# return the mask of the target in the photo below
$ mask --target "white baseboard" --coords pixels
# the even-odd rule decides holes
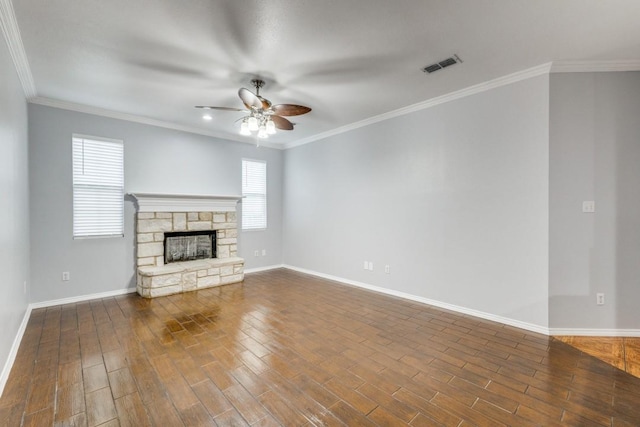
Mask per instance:
[[[285,264],[282,267],[295,271],[362,288],[385,294],[402,298],[477,317],[484,319],[501,323],[515,327],[546,335],[557,336],[583,336],[606,337],[640,337],[640,329],[604,329],[582,328],[549,328],[500,316],[430,299],[351,280]]]
[[[351,280],[314,271],[296,267],[285,264],[283,267],[288,269],[342,283],[401,298],[453,311],[496,322],[519,328],[549,336],[549,329],[545,327],[480,311],[418,296],[406,293]]]
[[[274,265],[249,269],[246,269],[243,273],[248,274],[266,271],[282,268],[286,267],[282,264],[278,264],[280,265]]]
[[[604,337],[640,337],[640,329],[598,329],[576,328],[549,328],[550,335],[555,336],[581,336]]]
[[[30,309],[42,308],[74,303],[81,302],[89,300],[105,298],[116,296],[123,295],[136,292],[136,288],[128,288],[124,289],[105,292],[85,295],[41,302],[33,303],[30,304]]]
[[[10,350],[9,354],[2,371],[0,375],[0,397],[2,396],[5,386],[16,358],[19,347],[27,326],[31,313],[32,309],[29,304],[26,309],[23,319],[17,332]]]

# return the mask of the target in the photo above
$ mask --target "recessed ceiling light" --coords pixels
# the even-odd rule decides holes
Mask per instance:
[[[208,114],[204,114],[202,118],[204,118],[202,119],[206,121],[210,121],[212,120],[212,116]]]

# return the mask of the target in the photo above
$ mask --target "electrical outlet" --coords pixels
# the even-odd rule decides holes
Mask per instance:
[[[594,213],[595,211],[595,201],[583,201],[582,208],[582,212],[585,213]]]
[[[385,274],[390,274],[390,267],[389,265],[385,265],[384,272],[385,270]]]
[[[373,262],[369,262],[368,266],[368,270],[371,271],[375,270],[374,269],[373,264]]]
[[[603,293],[597,293],[596,296],[596,301],[597,305],[604,305],[605,303],[605,294]]]
[[[368,261],[364,261],[364,267],[363,265],[364,270],[368,270]]]
[[[266,249],[263,249],[262,252],[262,256],[266,256]]]
[[[257,250],[254,251],[254,256],[257,257],[259,256],[259,251]]]
[[[70,273],[68,272],[62,272],[62,281],[69,281],[70,279]]]

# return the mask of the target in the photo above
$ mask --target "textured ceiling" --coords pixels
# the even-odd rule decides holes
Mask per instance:
[[[278,145],[291,144],[363,120],[480,83],[552,61],[611,61],[640,59],[640,0],[404,0],[392,1],[350,0],[256,0],[252,1],[174,0],[68,0],[64,1],[14,0],[13,5],[39,100],[55,100],[158,120],[229,139],[245,140],[238,135],[240,112],[215,111],[211,122],[204,122],[194,105],[243,106],[237,96],[238,87],[250,87],[251,78],[258,76],[268,81],[261,94],[275,103],[298,103],[314,108],[309,114],[292,118],[296,130],[273,135],[268,142]],[[448,57],[457,53],[464,62],[428,76],[420,68]]]

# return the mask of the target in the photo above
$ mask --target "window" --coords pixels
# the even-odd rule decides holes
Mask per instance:
[[[266,188],[266,162],[242,159],[242,194],[244,197],[242,201],[242,230],[263,229],[267,229],[267,211]]]
[[[73,238],[123,236],[124,198],[124,174],[123,141],[73,135],[72,143],[73,163]]]

